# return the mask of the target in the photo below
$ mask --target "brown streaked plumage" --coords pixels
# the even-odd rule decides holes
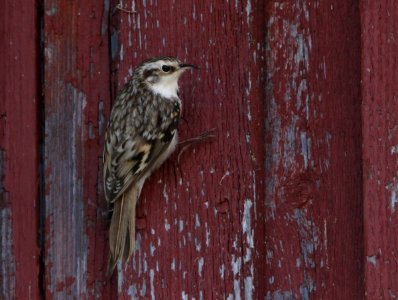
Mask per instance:
[[[145,61],[135,70],[132,78],[124,87],[117,96],[115,104],[112,110],[105,139],[104,154],[104,180],[105,196],[108,202],[113,205],[113,210],[109,234],[110,256],[108,269],[111,274],[119,260],[128,261],[133,252],[135,239],[135,209],[143,184],[153,170],[160,166],[174,150],[177,143],[177,128],[180,116],[181,103],[177,94],[179,77],[185,70],[195,66],[181,63],[176,57],[156,57]]]

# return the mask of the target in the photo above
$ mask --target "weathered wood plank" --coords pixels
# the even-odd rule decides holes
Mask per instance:
[[[0,245],[0,299],[40,299],[39,287],[38,210],[38,121],[37,117],[38,105],[38,36],[36,1],[3,1],[0,13],[1,30],[0,39],[0,87],[0,225],[1,240]]]
[[[113,298],[113,289],[106,275],[107,253],[107,223],[108,213],[102,194],[102,187],[100,175],[103,136],[105,129],[105,115],[109,110],[109,74],[108,33],[109,1],[68,1],[46,0],[44,8],[45,75],[44,80],[45,116],[45,139],[44,143],[45,159],[45,291],[48,299]]]
[[[160,299],[262,299],[265,293],[264,274],[264,197],[263,172],[264,148],[263,144],[264,104],[264,82],[261,77],[264,64],[263,45],[265,25],[264,1],[135,1],[126,3],[123,8],[136,11],[133,15],[120,11],[116,17],[119,21],[119,35],[113,34],[113,48],[116,63],[119,87],[128,79],[133,67],[147,57],[158,55],[175,55],[186,61],[199,65],[200,71],[184,75],[181,92],[184,118],[180,125],[181,139],[192,137],[212,127],[217,128],[217,137],[214,142],[202,144],[184,153],[178,165],[175,154],[145,185],[138,209],[137,251],[127,269],[118,273],[120,298]]]
[[[359,299],[363,298],[362,239],[361,138],[360,89],[360,28],[358,1],[267,1],[268,22],[266,62],[267,67],[266,160],[266,201],[267,207],[266,230],[266,282],[267,299]]]
[[[365,279],[366,295],[368,299],[398,299],[398,175],[398,87],[397,83],[398,67],[397,51],[398,43],[398,4],[393,1],[382,0],[384,1],[362,1],[361,9],[362,31],[362,86],[363,104],[362,109],[363,131],[363,173],[365,236]]]

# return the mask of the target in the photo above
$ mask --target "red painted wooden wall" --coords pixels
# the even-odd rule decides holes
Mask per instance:
[[[6,0],[0,12],[1,27],[0,152],[0,299],[379,299],[397,299],[398,291],[398,88],[397,82],[398,4],[393,0],[277,1],[266,0],[116,1]],[[179,163],[175,154],[145,185],[138,209],[137,249],[131,262],[110,278],[106,277],[109,213],[101,191],[101,158],[104,133],[113,99],[136,65],[144,59],[156,55],[176,55],[183,60],[200,65],[201,70],[184,76],[181,89],[184,106],[184,119],[179,126],[182,139],[191,137],[211,128],[217,128],[217,139],[198,145],[183,154]]]

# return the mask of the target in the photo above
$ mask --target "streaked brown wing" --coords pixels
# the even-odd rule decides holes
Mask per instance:
[[[113,202],[125,192],[128,187],[142,178],[147,172],[152,170],[159,158],[169,146],[176,132],[179,119],[179,105],[166,100],[170,103],[164,104],[169,106],[158,111],[152,110],[155,117],[139,118],[143,121],[156,119],[161,123],[157,126],[142,124],[137,124],[137,119],[132,119],[128,122],[135,125],[129,127],[129,133],[121,133],[116,126],[110,126],[106,136],[106,140],[104,152],[104,183],[105,195],[108,202]],[[150,130],[137,130],[137,128],[150,128]],[[111,125],[113,120],[111,119]]]
[[[114,151],[112,155],[105,151],[104,178],[106,199],[110,202],[114,202],[118,197],[122,195],[129,186],[142,178],[142,176],[148,172],[156,162],[160,155],[167,149],[171,141],[165,142],[159,139],[149,141],[141,138],[139,142],[135,143],[134,147],[129,149],[123,147],[119,147],[118,151]]]

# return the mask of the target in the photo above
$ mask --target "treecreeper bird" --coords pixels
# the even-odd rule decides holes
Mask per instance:
[[[181,102],[178,95],[178,81],[181,75],[188,69],[197,68],[193,65],[184,63],[174,57],[156,57],[145,61],[135,69],[131,80],[127,82],[118,95],[111,113],[105,138],[103,162],[104,166],[104,187],[106,200],[113,205],[113,210],[109,233],[110,256],[108,270],[111,275],[118,261],[128,261],[134,249],[135,241],[135,229],[136,205],[145,181],[155,169],[159,167],[171,154],[175,149],[178,140],[177,131],[181,109]]]

